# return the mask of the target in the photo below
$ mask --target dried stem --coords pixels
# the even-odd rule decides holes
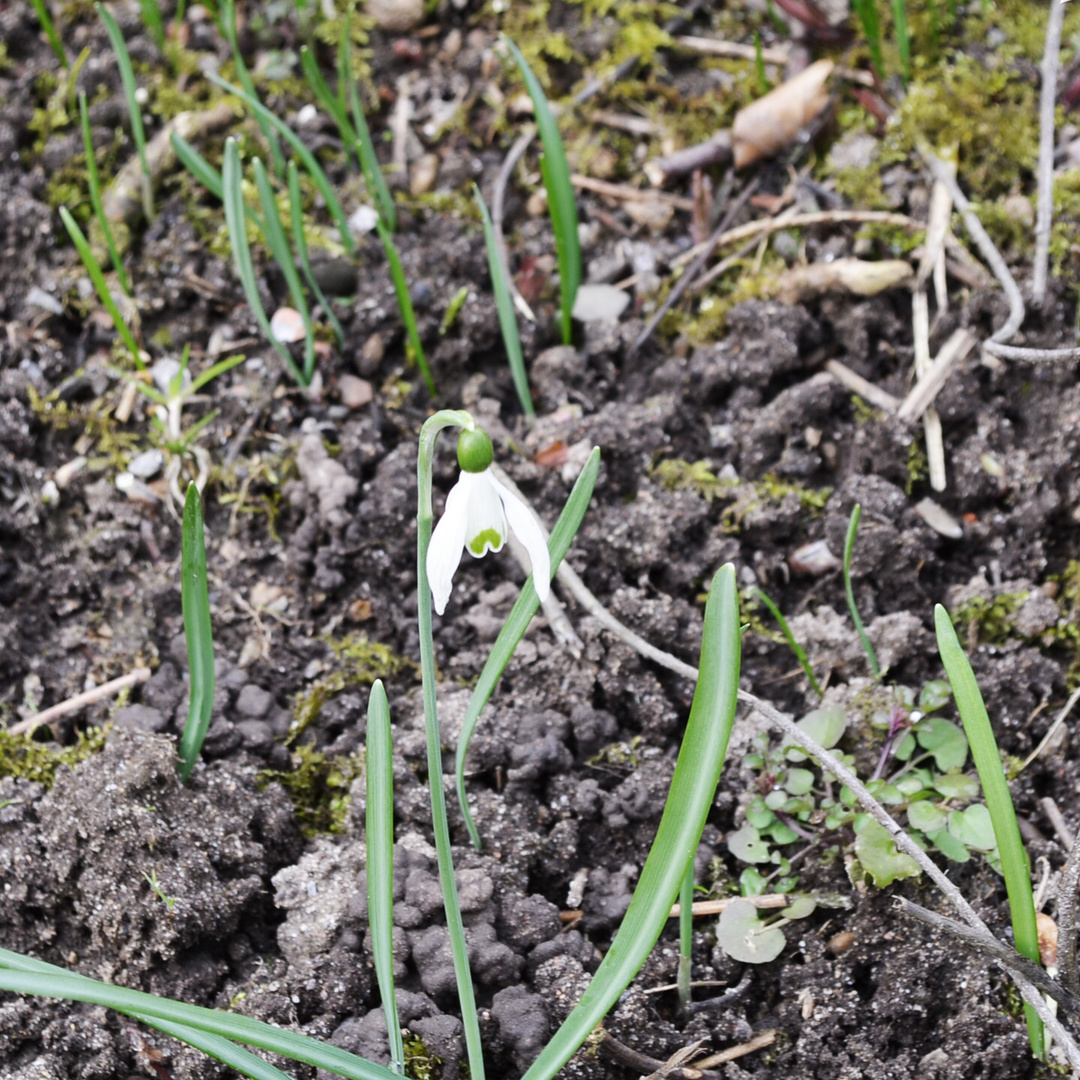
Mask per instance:
[[[1061,980],[1067,990],[1076,995],[1080,995],[1080,980],[1078,976],[1076,950],[1077,934],[1077,895],[1080,888],[1080,844],[1074,843],[1061,873],[1057,893],[1058,961]]]
[[[969,927],[898,896],[894,900],[901,911],[936,929],[949,934],[983,955],[998,962],[1011,972],[1017,971],[1045,994],[1049,995],[1075,1016],[1080,1010],[1080,1003],[1068,989],[1050,977],[1046,970],[1001,942],[990,941]]]
[[[17,735],[31,732],[38,727],[53,720],[118,693],[122,690],[147,680],[151,677],[150,668],[139,667],[126,674],[50,707],[28,718],[19,721],[6,729],[8,734]]]
[[[1032,287],[1032,297],[1035,304],[1041,306],[1045,299],[1053,212],[1053,169],[1055,133],[1055,106],[1058,69],[1065,4],[1060,0],[1050,0],[1044,54],[1041,66],[1040,129],[1038,165],[1038,195]]]

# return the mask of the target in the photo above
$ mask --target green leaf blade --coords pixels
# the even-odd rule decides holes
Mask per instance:
[[[647,958],[667,919],[686,870],[696,851],[724,760],[735,714],[741,647],[734,566],[727,564],[715,575],[706,608],[699,677],[686,730],[660,825],[624,919],[607,953],[580,1001],[526,1073],[523,1080],[548,1080],[565,1064],[613,1005]]]
[[[186,783],[199,756],[212,716],[215,682],[213,641],[208,594],[207,571],[201,498],[197,486],[192,482],[187,490],[182,529],[182,609],[189,663],[190,695],[189,710],[179,749],[181,781]]]

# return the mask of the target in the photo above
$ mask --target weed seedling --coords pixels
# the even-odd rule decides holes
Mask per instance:
[[[166,894],[157,877],[156,869],[152,869],[148,872],[143,870],[143,876],[153,892],[165,905],[171,916],[174,909],[177,897]]]

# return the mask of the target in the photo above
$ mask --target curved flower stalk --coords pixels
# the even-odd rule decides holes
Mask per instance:
[[[432,597],[427,568],[433,525],[432,492],[432,464],[436,440],[440,431],[450,426],[474,432],[476,426],[472,416],[466,411],[441,410],[429,418],[421,429],[417,460],[418,494],[417,530],[418,628],[420,646],[429,788],[437,862],[461,1010],[471,1077],[475,1080],[484,1080],[483,1050],[463,923],[457,894],[443,780],[441,739],[438,725],[432,623]]]

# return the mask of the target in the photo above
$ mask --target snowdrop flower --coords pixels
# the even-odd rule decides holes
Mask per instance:
[[[510,528],[529,554],[534,585],[541,602],[547,598],[550,585],[550,559],[543,533],[527,507],[494,477],[490,467],[493,459],[492,444],[487,434],[478,429],[464,429],[458,440],[459,479],[448,495],[444,513],[433,532],[427,552],[426,567],[436,613],[442,615],[451,594],[454,574],[459,566],[463,549],[478,559],[489,551],[499,552],[504,545]]]

